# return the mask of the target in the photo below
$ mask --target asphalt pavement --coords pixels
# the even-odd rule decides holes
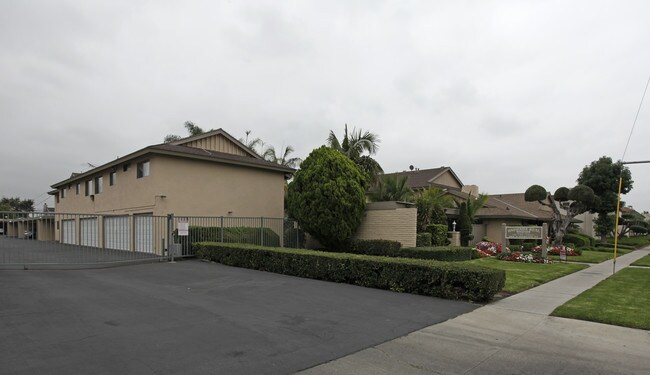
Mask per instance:
[[[74,270],[0,270],[0,374],[287,374],[315,366],[382,343],[474,310],[479,306],[474,304],[306,279],[196,261],[183,261],[175,263],[158,263],[102,269]]]
[[[434,325],[299,373],[305,375],[336,374],[402,374],[406,375],[441,374],[650,374],[650,331],[548,316],[556,308],[613,274],[613,264],[610,260],[482,307],[442,323]],[[618,257],[617,271],[648,254],[650,250],[646,248]]]

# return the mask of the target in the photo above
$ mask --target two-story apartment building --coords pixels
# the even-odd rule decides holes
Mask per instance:
[[[266,161],[221,129],[210,132],[169,143],[149,146],[82,173],[74,173],[68,178],[53,185],[50,194],[55,196],[56,228],[56,239],[61,242],[118,249],[148,251],[152,246],[149,239],[153,230],[153,217],[172,213],[178,216],[219,216],[280,218],[284,216],[284,181],[295,171],[290,168]],[[85,214],[89,217],[72,216],[65,218],[67,214]]]

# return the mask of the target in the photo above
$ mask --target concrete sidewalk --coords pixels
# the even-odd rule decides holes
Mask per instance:
[[[613,270],[613,261],[610,260],[485,306],[451,320],[422,329],[405,336],[361,351],[328,363],[301,372],[301,374],[524,374],[644,374],[650,372],[650,332],[642,330],[547,316],[557,307],[610,276]],[[633,262],[650,253],[650,248],[630,252],[618,258],[616,266],[617,271],[628,266]]]

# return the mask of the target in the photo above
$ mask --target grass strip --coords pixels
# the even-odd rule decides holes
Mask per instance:
[[[554,316],[584,320],[640,329],[650,330],[650,313],[647,312],[650,305],[650,269],[632,268],[625,268],[601,282],[591,289],[584,292],[556,309],[552,314]]]
[[[650,267],[650,255],[647,255],[642,258],[632,263],[632,265],[637,266],[639,266]]]
[[[567,256],[567,260],[570,262],[599,263],[612,259],[614,255],[613,252],[604,252],[583,250],[582,255],[576,256]],[[629,250],[625,250],[619,249],[617,252],[617,256],[621,256],[630,252]],[[559,256],[556,255],[548,256],[555,261],[559,261]]]
[[[545,283],[560,277],[570,274],[589,267],[590,266],[582,264],[560,263],[545,264],[535,263],[528,263],[504,261],[488,257],[464,262],[490,268],[504,270],[506,273],[506,282],[503,291],[509,293],[517,293]]]

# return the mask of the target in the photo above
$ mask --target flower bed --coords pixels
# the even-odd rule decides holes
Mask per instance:
[[[500,243],[486,241],[482,241],[476,244],[475,247],[481,258],[482,257],[499,255],[502,251],[509,252],[511,251],[507,248],[503,249]]]
[[[545,263],[543,264],[553,263],[552,259],[545,259],[539,256],[532,254],[527,254],[520,252],[515,252],[509,253],[503,252],[497,256],[497,259],[501,260],[517,262],[532,263]]]
[[[547,249],[547,254],[550,255],[560,255],[560,252],[562,248],[566,249],[566,255],[569,256],[580,256],[581,252],[568,247],[567,247],[563,245],[562,246],[558,246],[550,248]],[[535,253],[541,253],[542,249],[541,250],[541,246],[536,246],[531,250]]]

